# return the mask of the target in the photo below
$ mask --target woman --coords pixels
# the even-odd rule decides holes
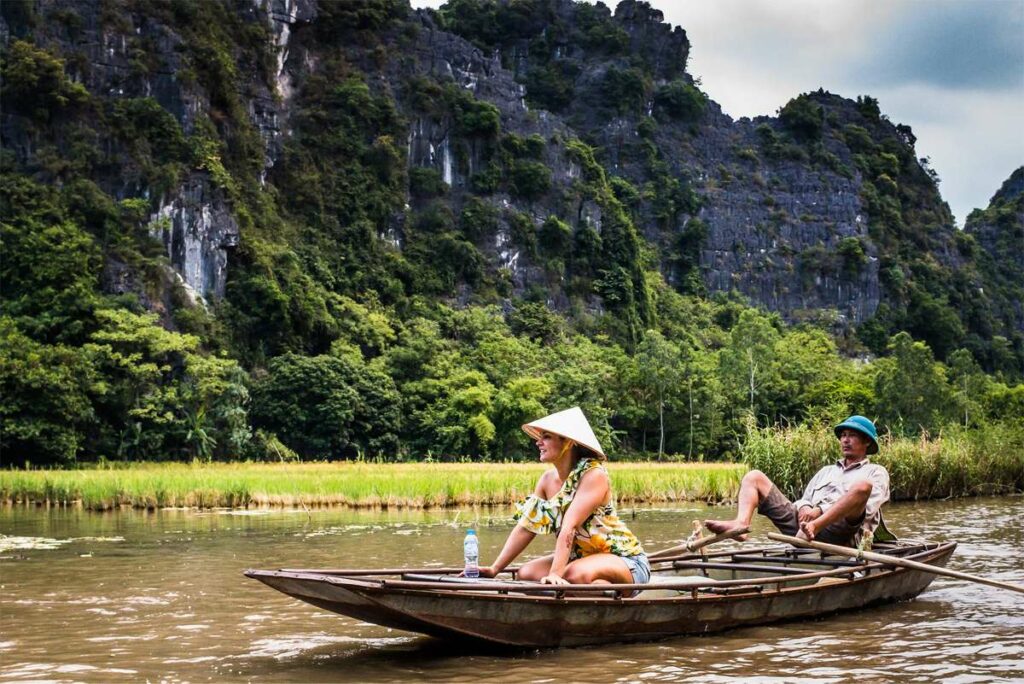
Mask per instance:
[[[582,410],[575,407],[526,424],[522,428],[536,441],[541,462],[555,466],[540,476],[533,495],[518,505],[517,524],[494,563],[480,569],[480,577],[495,577],[523,551],[538,533],[557,533],[555,553],[523,564],[518,573],[518,579],[556,584],[613,583],[647,583],[650,577],[650,565],[637,538],[617,517],[608,474],[602,463],[606,458]]]

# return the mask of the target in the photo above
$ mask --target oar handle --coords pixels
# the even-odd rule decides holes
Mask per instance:
[[[776,541],[785,542],[798,547],[814,549],[835,555],[839,555],[861,560],[877,562],[893,566],[917,570],[943,576],[975,582],[1024,594],[1024,587],[1017,585],[989,579],[937,566],[869,551],[862,550],[793,537],[776,533],[767,533],[768,537]]]
[[[749,533],[751,528],[745,527],[743,528],[735,529],[709,537],[693,541],[689,541],[683,544],[668,548],[648,555],[649,560],[654,560],[660,558],[666,557],[674,553],[682,551],[695,551],[705,546],[741,535]]]

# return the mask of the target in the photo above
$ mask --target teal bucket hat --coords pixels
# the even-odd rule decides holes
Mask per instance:
[[[866,417],[858,415],[854,415],[849,417],[833,429],[837,439],[843,429],[852,429],[857,431],[869,438],[871,442],[867,449],[867,454],[871,455],[878,453],[877,433],[874,423]]]

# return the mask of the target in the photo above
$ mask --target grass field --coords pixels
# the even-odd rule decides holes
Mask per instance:
[[[498,463],[408,463],[398,464],[341,462],[337,463],[275,464],[248,463],[226,464],[146,463],[74,470],[0,470],[0,501],[58,505],[77,504],[96,511],[122,506],[144,508],[177,507],[312,506],[339,505],[358,507],[387,506],[421,507],[508,504],[529,495],[545,466],[538,464]],[[721,501],[734,498],[746,466],[730,464],[639,463],[609,463],[617,501],[628,503],[698,500]]]
[[[0,470],[0,502],[81,506],[98,511],[127,505],[140,508],[281,506],[424,507],[508,504],[529,495],[545,466],[538,463],[385,463],[341,462],[269,464],[265,463],[111,463],[98,467],[65,470]],[[618,502],[631,504],[682,501],[724,502],[735,499],[742,476],[750,468],[762,469],[790,498],[796,498],[814,473],[822,466],[838,457],[838,446],[830,426],[750,429],[742,448],[744,464],[657,462],[613,462],[608,465]],[[941,498],[1024,491],[1024,427],[1006,424],[971,430],[953,429],[931,438],[881,438],[877,460],[890,471],[892,500]]]

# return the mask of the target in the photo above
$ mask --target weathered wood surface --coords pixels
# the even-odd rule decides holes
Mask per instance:
[[[1024,594],[1024,586],[1017,585],[974,575],[941,567],[935,567],[911,560],[893,557],[883,554],[793,537],[775,533],[768,533],[768,537],[777,541],[783,541],[797,546],[819,550],[827,553],[845,556],[859,560],[866,560],[898,567],[914,569],[952,578],[961,579]]]
[[[400,579],[402,574],[424,572],[420,569],[397,569],[385,576],[375,571],[246,571],[246,575],[296,598],[331,611],[381,625],[448,638],[468,638],[517,647],[550,647],[647,640],[719,631],[735,627],[818,616],[913,598],[926,588],[936,574],[925,570],[897,567],[888,562],[867,562],[791,574],[802,558],[821,560],[821,554],[776,547],[756,550],[736,549],[709,555],[708,567],[673,568],[681,559],[658,563],[657,584],[575,585],[568,587],[505,580],[413,581]],[[956,542],[919,546],[911,558],[932,568],[944,565],[956,548]],[[751,563],[764,566],[774,561],[791,573],[765,576],[744,576]],[[686,566],[701,566],[700,554],[685,559]],[[704,577],[707,573],[725,576],[721,579]],[[637,590],[636,597],[620,598]],[[430,574],[445,574],[432,568]]]

